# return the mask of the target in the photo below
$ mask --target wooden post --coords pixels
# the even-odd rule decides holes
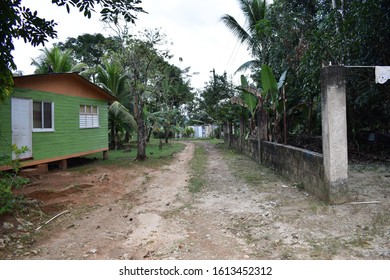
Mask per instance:
[[[109,155],[108,150],[104,151],[103,152],[103,160],[108,160],[109,159]]]

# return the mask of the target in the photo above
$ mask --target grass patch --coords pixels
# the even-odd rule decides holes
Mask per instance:
[[[159,149],[159,139],[153,139],[146,145],[146,149],[147,159],[143,162],[135,161],[137,153],[137,143],[135,142],[131,143],[130,147],[130,151],[118,150],[109,150],[109,160],[102,160],[102,153],[92,154],[86,157],[90,159],[96,158],[99,159],[99,164],[106,165],[111,165],[123,167],[130,166],[135,164],[150,167],[155,167],[167,164],[171,161],[176,153],[180,152],[184,149],[185,145],[181,143],[176,142],[172,142],[167,144],[164,143],[162,149]]]
[[[223,144],[224,142],[224,140],[223,139],[213,138],[179,138],[172,141],[179,141],[184,142],[188,141],[193,142],[207,142],[213,144]]]
[[[194,152],[194,155],[190,162],[190,166],[191,168],[192,174],[191,178],[189,182],[189,191],[194,194],[200,192],[203,187],[205,184],[205,180],[203,177],[204,172],[205,174],[208,157],[206,151],[204,147],[196,144]]]
[[[232,148],[230,148],[225,144],[217,144],[216,146],[222,153],[226,162],[227,162],[229,167],[232,172],[233,176],[245,182],[249,185],[253,187],[262,187],[264,190],[264,187],[272,187],[272,184],[269,182],[280,181],[281,179],[274,171],[256,162],[255,161]]]
[[[318,214],[325,213],[329,213],[330,206],[323,202],[319,201],[315,201],[310,204],[309,208],[311,211],[312,212],[318,215]]]

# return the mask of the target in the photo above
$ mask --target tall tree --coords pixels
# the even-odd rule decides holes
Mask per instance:
[[[166,42],[165,35],[157,29],[142,31],[139,37],[118,36],[124,40],[124,47],[119,55],[119,59],[124,70],[129,79],[129,93],[128,97],[132,99],[134,116],[137,123],[137,160],[142,161],[146,159],[146,146],[148,131],[146,124],[146,114],[163,110],[159,104],[164,106],[179,107],[190,96],[188,83],[184,82],[181,76],[181,71],[168,63],[172,56],[169,51],[163,48]],[[126,30],[123,34],[127,34]]]
[[[147,133],[145,121],[145,104],[147,101],[147,97],[150,93],[150,83],[151,77],[155,75],[156,65],[163,60],[154,47],[152,43],[142,41],[138,39],[131,39],[121,55],[121,61],[127,75],[130,77],[129,82],[129,87],[131,95],[129,98],[133,98],[134,109],[134,114],[137,124],[137,153],[136,160],[144,161],[147,158],[146,153],[146,145]]]
[[[121,141],[119,134],[120,131],[125,131],[125,137],[124,141],[128,141],[132,132],[136,131],[137,126],[135,121],[128,108],[130,108],[131,102],[127,95],[129,91],[128,84],[127,84],[129,77],[125,75],[123,67],[116,60],[106,60],[103,64],[97,67],[97,84],[110,93],[117,97],[120,102],[115,102],[109,106],[109,112],[110,142],[110,148],[118,149]]]
[[[21,4],[21,0],[4,0],[0,2],[0,36],[0,51],[2,54],[0,57],[0,102],[10,95],[13,87],[12,72],[16,67],[11,53],[14,49],[13,40],[20,38],[34,46],[44,45],[50,38],[57,38],[57,33],[55,30],[56,23],[52,20],[46,20],[38,16],[38,12],[29,9]],[[135,23],[137,12],[144,12],[142,8],[139,6],[142,2],[138,0],[119,1],[113,0],[52,0],[51,3],[60,6],[65,6],[69,14],[71,8],[75,8],[81,12],[83,12],[86,17],[90,18],[96,4],[101,6],[101,19],[107,21],[116,21],[119,15],[123,15],[123,18],[128,22]]]
[[[201,113],[199,117],[202,118],[204,123],[209,124],[222,124],[227,121],[231,121],[236,118],[237,110],[237,106],[231,106],[230,100],[236,93],[236,91],[232,84],[227,78],[226,74],[219,75],[214,72],[210,78],[201,94],[199,101],[199,107],[198,109]],[[208,117],[206,119],[204,114]]]
[[[97,67],[104,64],[104,59],[111,57],[113,53],[117,52],[117,50],[121,48],[122,42],[116,37],[106,37],[99,33],[95,34],[85,34],[81,35],[76,38],[68,38],[65,42],[61,42],[55,45],[63,51],[68,50],[72,50],[72,56],[74,60],[78,63],[83,63],[87,65],[88,71],[83,73],[86,77],[96,83],[96,77]]]

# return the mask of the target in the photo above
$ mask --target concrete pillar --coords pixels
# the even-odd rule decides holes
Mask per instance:
[[[331,204],[339,204],[348,201],[348,161],[347,138],[346,105],[345,70],[344,66],[329,66],[321,69],[322,117],[322,137],[325,187],[324,194],[324,199]]]
[[[107,151],[103,151],[103,160],[108,160],[109,158],[109,152]]]

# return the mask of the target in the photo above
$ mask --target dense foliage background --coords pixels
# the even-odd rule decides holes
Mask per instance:
[[[282,133],[286,131],[288,142],[320,150],[321,119],[320,104],[320,70],[322,66],[333,65],[357,66],[347,68],[348,136],[352,150],[360,151],[367,146],[370,133],[376,133],[377,147],[388,148],[390,125],[390,103],[389,82],[383,85],[374,83],[374,68],[363,68],[358,66],[390,65],[390,0],[274,0],[270,5],[262,0],[238,0],[244,20],[241,25],[232,15],[221,15],[221,20],[246,47],[253,59],[244,63],[237,71],[245,75],[243,80],[258,101],[254,100],[241,85],[233,84],[226,73],[210,72],[210,80],[206,82],[203,89],[193,90],[190,83],[189,67],[181,69],[171,63],[172,55],[167,48],[165,35],[158,29],[145,31],[138,37],[130,34],[124,22],[134,22],[137,12],[143,12],[140,1],[124,1],[125,6],[114,1],[76,1],[62,0],[51,3],[70,9],[74,6],[89,17],[94,5],[103,5],[102,20],[121,27],[117,29],[123,31],[107,38],[100,34],[85,34],[58,44],[52,49],[42,49],[42,57],[34,59],[33,63],[37,68],[36,73],[78,71],[93,82],[98,84],[118,97],[121,105],[113,108],[110,130],[111,147],[118,147],[118,141],[128,141],[135,132],[143,145],[153,133],[167,139],[179,132],[183,133],[185,127],[192,124],[223,124],[228,121],[237,127],[236,132],[251,136],[256,132],[256,120],[259,113],[260,103],[268,119],[268,128],[273,131],[267,140],[284,141]],[[13,48],[12,38],[22,38],[37,46],[56,36],[55,21],[40,20],[36,12],[22,6],[20,1],[1,1],[1,16],[9,21],[1,21],[2,42],[1,79],[1,99],[6,98],[12,90],[10,71],[15,66],[10,52]],[[276,81],[287,72],[280,87],[265,93],[261,73],[262,65],[268,65],[272,72],[266,74],[274,76]],[[244,131],[238,129],[240,123],[245,125]]]
[[[221,18],[229,29],[248,47],[248,51],[252,54],[253,60],[244,63],[241,69],[251,69],[244,74],[250,78],[252,87],[261,90],[262,86],[260,73],[262,64],[270,65],[276,78],[288,70],[284,87],[286,102],[286,114],[288,137],[290,143],[307,146],[317,150],[321,149],[321,142],[316,136],[321,136],[320,77],[320,67],[331,65],[357,66],[346,69],[348,113],[348,137],[352,149],[360,150],[368,144],[367,140],[370,132],[375,132],[379,141],[375,147],[387,148],[388,154],[390,123],[390,81],[383,85],[375,83],[375,75],[374,68],[364,68],[358,66],[379,66],[390,65],[390,2],[385,0],[309,0],[301,1],[275,0],[271,5],[265,6],[262,0],[239,0],[242,12],[245,17],[245,22],[242,26],[232,16],[226,15]],[[216,92],[210,95],[224,97],[219,88],[215,88],[211,85],[207,85],[202,97],[207,100],[211,90]],[[280,110],[281,117],[269,116],[282,131],[284,112]],[[238,126],[239,120],[237,113],[235,122]],[[280,141],[283,137],[277,137],[272,140]],[[236,90],[235,95],[241,95],[240,90]],[[284,99],[280,90],[279,99]],[[223,103],[216,107],[223,109]]]

